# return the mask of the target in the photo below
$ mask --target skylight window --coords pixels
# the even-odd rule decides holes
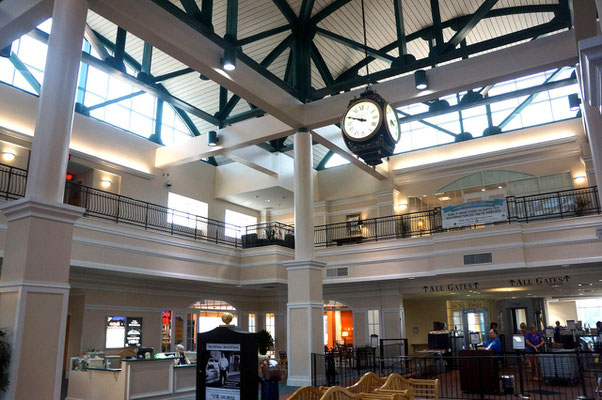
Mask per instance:
[[[342,157],[338,154],[334,153],[326,164],[324,168],[326,169],[343,165],[349,164],[350,162]]]

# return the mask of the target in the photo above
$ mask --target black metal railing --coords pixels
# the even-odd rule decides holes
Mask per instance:
[[[0,164],[0,197],[6,200],[13,199],[17,199],[24,196],[27,182],[27,170],[3,164]]]
[[[550,400],[576,399],[580,396],[593,399],[602,394],[602,384],[599,379],[602,375],[602,364],[599,359],[599,354],[592,352],[556,352],[540,353],[535,356],[529,356],[525,354],[509,353],[498,356],[459,356],[455,357],[426,355],[416,356],[380,357],[378,351],[372,350],[358,353],[357,349],[340,357],[335,354],[312,354],[312,386],[350,386],[359,380],[361,376],[368,372],[373,372],[384,378],[394,372],[408,378],[438,379],[440,399],[500,399],[509,400],[519,398]],[[527,367],[529,357],[537,357],[533,367],[537,369],[537,377],[534,370]]]
[[[393,238],[402,238],[429,235],[441,231],[441,217],[440,208],[430,210],[422,211],[399,215],[367,219],[351,222],[343,222],[316,226],[314,230],[314,242],[317,247],[324,247],[354,243],[359,243],[369,241],[375,241]]]
[[[508,210],[509,221],[528,222],[544,219],[574,217],[586,215],[599,214],[601,212],[598,194],[598,188],[596,186],[580,189],[574,189],[527,196],[518,197],[510,196],[506,198]]]
[[[243,228],[244,232],[242,239],[242,248],[258,247],[268,245],[279,245],[290,248],[294,248],[294,226],[289,225],[278,222],[269,222],[265,223],[247,226]]]
[[[113,221],[117,223],[124,223],[144,228],[198,240],[203,240],[214,243],[230,245],[236,247],[240,246],[240,235],[244,228],[238,226],[180,211],[166,207],[78,184],[67,181],[65,195],[65,202],[85,209],[85,216],[92,216]]]
[[[276,222],[272,222],[242,227],[176,210],[163,206],[139,200],[67,181],[64,202],[86,208],[86,215],[128,224],[193,239],[246,248],[273,245],[294,248],[294,226]],[[314,242],[317,247],[325,247],[390,239],[416,237],[443,232],[440,207],[429,210],[355,221],[319,225],[314,228]],[[512,196],[507,197],[508,223],[519,222],[527,223],[540,220],[600,214],[601,210],[597,186],[580,189],[574,189],[520,197]],[[0,197],[7,201],[25,196],[27,178],[27,170],[0,163]],[[469,229],[474,227],[466,227],[457,229]]]

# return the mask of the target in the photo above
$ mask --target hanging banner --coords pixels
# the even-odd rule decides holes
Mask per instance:
[[[507,208],[505,199],[493,199],[460,204],[441,208],[442,214],[442,227],[445,229],[459,227],[464,227],[479,224],[487,224],[507,220]]]

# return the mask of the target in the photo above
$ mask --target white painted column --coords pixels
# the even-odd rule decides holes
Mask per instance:
[[[87,0],[55,0],[53,12],[53,22],[48,44],[48,50],[33,141],[26,193],[28,197],[45,199],[62,203],[63,198],[71,132],[73,121],[75,97],[87,9]]]
[[[312,180],[313,174],[312,140],[311,135],[306,129],[302,128],[294,135],[294,214],[295,236],[295,260],[308,260],[313,258],[314,254],[314,235],[313,212],[313,184]]]
[[[69,291],[69,271],[74,223],[83,213],[83,209],[62,204],[69,143],[73,118],[74,102],[87,7],[87,0],[54,0],[53,21],[33,143],[25,198],[2,205],[0,210],[7,218],[7,235],[0,279],[0,327],[7,330],[6,338],[12,347],[8,391],[0,394],[3,399],[60,399]]]
[[[292,386],[300,386],[311,385],[312,369],[312,354],[323,354],[323,297],[322,284],[324,263],[314,260],[313,185],[312,139],[310,134],[305,130],[300,130],[294,136],[294,158],[295,180],[294,187],[295,253],[295,261],[284,262],[288,272],[287,335],[288,373],[287,385]]]

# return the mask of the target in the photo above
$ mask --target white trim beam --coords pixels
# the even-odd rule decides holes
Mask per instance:
[[[5,0],[0,2],[0,49],[7,47],[15,40],[26,34],[38,25],[52,16],[53,1],[49,0]]]

